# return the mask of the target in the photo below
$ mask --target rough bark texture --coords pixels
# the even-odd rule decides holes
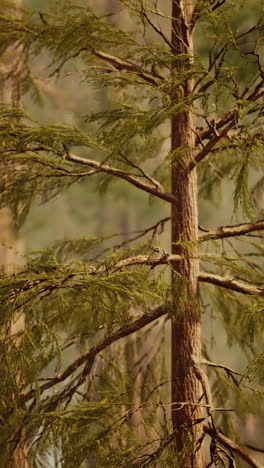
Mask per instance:
[[[176,450],[181,456],[181,466],[191,468],[203,468],[202,450],[195,452],[195,445],[202,432],[202,426],[196,423],[202,416],[201,408],[197,406],[202,394],[200,383],[195,374],[192,360],[199,360],[201,351],[200,322],[197,305],[198,295],[198,280],[199,266],[195,246],[187,250],[176,242],[181,241],[195,241],[198,237],[197,192],[197,184],[196,169],[189,171],[188,166],[194,158],[193,152],[194,148],[193,118],[191,110],[179,113],[172,118],[172,152],[181,147],[181,157],[175,157],[172,163],[172,194],[178,200],[172,207],[172,253],[182,255],[183,259],[173,265],[172,282],[172,290],[175,316],[172,322],[172,418],[173,428],[176,432]],[[192,54],[192,40],[189,36],[188,26],[190,22],[192,10],[192,0],[174,0],[172,8],[172,44],[175,55],[182,54]],[[191,91],[192,81],[187,79],[182,86],[172,95],[174,100],[187,98]],[[175,75],[186,72],[190,63],[188,59],[178,58],[174,71]],[[181,289],[182,293],[179,293],[179,277],[184,278]]]

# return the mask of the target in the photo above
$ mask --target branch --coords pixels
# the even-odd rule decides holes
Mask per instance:
[[[148,23],[158,35],[160,35],[164,41],[169,47],[172,51],[176,52],[175,48],[173,46],[161,29],[160,29],[152,22],[147,14],[143,6],[142,13],[142,14]]]
[[[203,272],[199,274],[199,281],[205,282],[241,293],[251,295],[264,296],[264,286],[257,286],[253,284],[237,278],[232,275],[226,276],[221,276],[216,274]]]
[[[197,144],[199,144],[201,140],[208,139],[211,135],[212,133],[216,134],[216,132],[222,128],[225,125],[234,120],[234,118],[237,114],[237,107],[234,107],[229,111],[224,114],[218,118],[217,119],[213,119],[209,122],[209,126],[206,128],[197,132],[196,143]]]
[[[217,131],[230,122],[237,120],[237,113],[238,109],[236,106],[216,119],[212,119],[208,127],[197,132],[196,133],[196,137],[195,144],[198,145],[202,140],[210,138],[211,134],[216,134]],[[250,103],[256,102],[260,98],[264,97],[264,86],[262,80],[255,88],[251,95],[246,100]]]
[[[133,257],[128,258],[120,261],[114,266],[113,271],[115,272],[121,270],[125,267],[134,265],[138,265],[142,264],[146,265],[155,266],[163,264],[170,264],[171,262],[180,261],[182,257],[179,255],[173,254],[169,254],[164,251],[160,254],[151,256],[147,255],[140,255]]]
[[[119,244],[114,246],[114,249],[119,249],[125,245],[138,239],[144,236],[148,233],[152,231],[153,231],[152,238],[153,239],[155,234],[156,234],[158,228],[160,227],[160,234],[162,233],[164,228],[164,224],[172,218],[168,217],[167,217],[160,220],[152,226],[145,229],[140,230],[128,233],[122,233],[121,236],[136,234],[136,236],[128,239]]]
[[[234,117],[232,121],[224,128],[220,134],[216,134],[215,137],[211,138],[208,142],[199,153],[195,156],[195,160],[191,162],[189,166],[189,170],[191,170],[203,159],[204,159],[214,146],[223,138],[227,136],[228,132],[231,128],[235,126],[236,123],[236,119],[234,114]]]
[[[227,373],[230,373],[243,377],[243,374],[242,374],[231,368],[226,366],[226,365],[216,363],[209,361],[206,359],[201,359],[200,363],[207,366],[212,367],[224,369]]]
[[[130,160],[124,155],[120,152],[120,155],[123,160],[129,165],[133,167],[139,171],[142,175],[144,177],[155,186],[155,188],[162,190],[162,185],[145,171],[144,169],[137,164]]]
[[[226,276],[221,276],[216,274],[204,272],[200,272],[197,279],[202,282],[206,282],[238,292],[245,294],[251,295],[264,296],[264,286],[258,286],[254,284],[238,278],[232,275]],[[166,265],[181,260],[181,255],[169,254],[163,250],[160,254],[148,255],[139,255],[121,260],[111,267],[113,272],[115,273],[127,267],[137,265],[150,265],[152,268],[158,265]],[[24,292],[41,285],[46,282],[46,277],[44,278],[39,278],[35,281],[27,282],[22,289]],[[88,274],[95,275],[105,272],[105,266],[100,264],[97,268],[92,265],[91,264],[88,270]],[[59,284],[55,285],[48,285],[38,293],[60,288]],[[72,272],[63,279],[63,283],[68,280],[74,278],[79,272]],[[18,289],[11,294],[14,296],[22,290]]]
[[[166,313],[166,309],[162,306],[161,306],[148,313],[145,313],[128,325],[120,328],[104,338],[100,343],[91,347],[89,351],[78,358],[64,370],[62,374],[48,379],[50,380],[39,388],[39,392],[42,393],[46,390],[70,377],[81,365],[86,364],[82,375],[87,376],[91,370],[96,357],[100,353],[113,343],[124,337],[128,336],[159,318]],[[31,390],[22,396],[22,397],[25,402],[35,397],[35,390]]]
[[[235,225],[220,226],[215,230],[211,230],[204,228],[206,227],[199,226],[199,229],[205,233],[199,236],[199,241],[203,242],[205,241],[224,238],[241,236],[249,234],[256,231],[264,231],[264,219],[254,223],[247,223]],[[172,218],[166,217],[159,221],[151,227],[130,233],[131,234],[138,234],[138,235],[122,243],[115,246],[115,248],[119,248],[126,244],[135,240],[145,235],[149,232],[153,230],[155,231],[159,226],[164,224]],[[128,233],[122,233],[123,235]]]
[[[162,83],[163,79],[160,75],[152,74],[144,71],[136,65],[128,61],[112,55],[106,53],[100,50],[92,50],[93,55],[113,65],[116,70],[128,72],[136,75],[143,79],[144,81],[153,86],[157,86]]]
[[[176,203],[176,198],[171,193],[165,192],[164,187],[155,179],[149,175],[142,169],[136,165],[133,166],[142,172],[141,176],[104,164],[94,160],[80,157],[66,152],[65,160],[93,168],[93,170],[88,172],[74,172],[61,167],[56,167],[53,162],[51,167],[56,169],[60,172],[56,176],[64,177],[62,176],[82,177],[86,177],[103,172],[125,180],[131,184],[142,190],[155,196],[172,204]],[[18,154],[30,152],[51,151],[56,154],[56,150],[55,149],[40,145],[25,148],[21,150],[17,149],[8,149],[0,153],[5,155],[12,154]],[[50,163],[39,159],[38,158],[37,163],[48,167]],[[152,185],[142,181],[142,176],[145,177],[150,181]],[[60,157],[61,153],[59,153]]]
[[[155,183],[156,187],[155,188],[139,179],[139,176],[134,175],[127,172],[123,170],[106,165],[93,160],[88,159],[79,157],[71,154],[67,154],[65,159],[72,162],[84,165],[90,167],[95,168],[97,173],[104,172],[113,175],[126,181],[140,189],[149,193],[159,198],[167,201],[172,204],[176,203],[176,198],[172,194],[165,192],[163,187],[156,180]],[[82,174],[83,173],[78,173],[79,178]],[[82,175],[85,176],[85,173]]]
[[[257,462],[253,457],[249,456],[247,452],[239,445],[218,431],[213,430],[209,426],[205,424],[203,427],[204,432],[209,435],[213,437],[216,437],[219,443],[231,451],[235,453],[242,459],[250,466],[254,468],[263,468],[263,465]]]
[[[222,226],[214,230],[208,230],[206,233],[199,236],[199,240],[204,241],[214,239],[218,239],[238,236],[245,235],[252,232],[256,231],[260,231],[264,230],[264,219],[255,223],[251,223],[241,224],[230,226]]]
[[[122,269],[130,266],[141,265],[147,265],[153,267],[160,265],[165,265],[169,264],[173,262],[179,261],[183,258],[180,255],[170,254],[165,251],[158,248],[158,247],[152,249],[160,252],[159,254],[149,255],[139,255],[121,260],[111,267],[111,272],[115,273],[122,270]],[[104,264],[95,267],[92,265],[89,266],[88,273],[93,276],[104,272],[106,268]],[[109,272],[109,266],[108,269]]]

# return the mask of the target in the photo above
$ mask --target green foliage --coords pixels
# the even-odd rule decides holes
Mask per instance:
[[[196,24],[194,57],[176,52],[169,39],[171,17],[159,10],[156,2],[122,0],[121,5],[127,27],[120,29],[115,15],[106,15],[82,2],[79,6],[70,1],[56,2],[50,10],[39,11],[14,9],[5,1],[0,19],[0,54],[4,64],[12,62],[11,70],[3,69],[1,81],[13,87],[12,102],[0,104],[0,208],[10,207],[17,230],[24,224],[34,201],[44,203],[64,192],[73,184],[86,180],[85,188],[112,196],[114,180],[121,179],[163,201],[170,190],[170,170],[180,168],[185,161],[186,151],[202,157],[191,162],[198,167],[200,198],[220,206],[223,183],[234,203],[229,212],[241,221],[255,220],[250,198],[250,185],[255,172],[264,170],[263,145],[263,62],[262,57],[263,27],[257,1],[249,2],[255,17],[248,18],[248,6],[236,1],[225,2],[197,1],[193,18]],[[243,351],[245,366],[238,372],[214,366],[210,378],[214,410],[208,419],[223,428],[226,435],[238,438],[237,423],[245,420],[248,413],[257,414],[262,399],[263,353],[260,348],[263,338],[263,296],[241,294],[237,291],[213,286],[201,288],[201,301],[189,297],[189,281],[180,275],[174,275],[172,291],[168,277],[175,265],[159,266],[167,261],[167,253],[158,249],[158,235],[164,226],[165,220],[132,235],[116,245],[116,236],[108,232],[103,236],[60,239],[44,250],[31,253],[22,267],[12,275],[2,274],[0,280],[1,327],[0,352],[1,363],[0,422],[1,456],[11,467],[18,447],[26,445],[32,466],[49,466],[52,460],[62,467],[91,466],[186,467],[186,454],[193,446],[190,433],[186,433],[186,445],[181,453],[175,454],[174,435],[169,418],[171,376],[166,372],[167,334],[166,321],[169,316],[181,321],[186,304],[207,316],[213,314],[224,330],[228,346]],[[256,284],[263,292],[263,244],[246,237],[242,243],[236,238],[210,242],[203,249],[203,239],[186,242],[183,235],[175,244],[190,258],[198,256],[202,266],[207,272],[251,285]],[[55,96],[58,91],[58,81],[72,76],[75,96],[79,92],[77,78],[90,92],[83,114],[78,116],[78,124],[48,123],[44,117],[33,118],[18,102],[23,95],[27,110],[30,100],[45,107],[45,94],[51,82]],[[171,150],[169,128],[170,118],[182,115],[191,109],[194,117],[195,144]],[[101,105],[93,106],[91,101],[98,89],[103,95]],[[188,85],[191,91],[186,98],[181,91]],[[136,241],[144,235],[149,235],[145,244]],[[204,346],[206,358],[210,354]]]

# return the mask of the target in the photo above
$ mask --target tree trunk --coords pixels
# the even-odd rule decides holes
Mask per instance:
[[[172,206],[172,253],[182,255],[183,259],[173,266],[172,279],[172,297],[174,316],[172,321],[172,421],[175,434],[175,442],[177,454],[180,458],[182,467],[195,468],[203,468],[203,461],[202,450],[195,452],[197,442],[202,432],[201,424],[197,423],[198,418],[202,418],[201,407],[197,406],[202,395],[200,383],[195,374],[193,362],[200,359],[201,352],[200,321],[198,305],[198,280],[199,262],[195,243],[189,245],[187,251],[180,242],[196,241],[198,237],[197,188],[196,168],[189,172],[188,166],[194,155],[193,115],[190,109],[172,117],[171,127],[172,133],[172,139],[171,148],[175,155],[172,162],[172,193],[177,199],[177,203]],[[192,12],[192,0],[174,0],[172,8],[172,44],[176,59],[176,64],[173,72],[175,76],[188,70],[191,60],[190,58],[177,57],[178,54],[192,54],[192,41],[188,28]],[[192,80],[188,79],[171,95],[174,101],[188,98],[192,89]]]

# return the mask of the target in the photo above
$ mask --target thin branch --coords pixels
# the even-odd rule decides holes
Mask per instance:
[[[249,29],[238,35],[237,35],[236,39],[240,39],[253,32],[257,30],[262,28],[263,27],[262,24],[262,17],[258,22],[258,23],[253,26]]]
[[[219,443],[230,450],[231,452],[236,454],[250,466],[254,468],[263,468],[263,465],[259,463],[252,457],[239,445],[218,431],[214,432],[216,431],[208,426],[209,425],[204,424],[203,429],[206,434],[216,437]]]
[[[259,272],[263,272],[263,268],[261,266],[258,262],[251,260],[245,257],[250,257],[247,255],[248,256],[241,255],[239,251],[233,244],[231,240],[227,240],[227,243],[231,248],[235,254],[236,254],[237,258],[241,258],[246,265],[247,265],[259,274]],[[241,240],[240,238],[239,240]]]
[[[244,443],[245,447],[249,448],[249,449],[260,453],[264,453],[264,449],[259,448],[251,445],[249,444],[245,444]]]
[[[208,141],[208,142],[203,148],[195,157],[194,161],[191,162],[189,166],[189,170],[191,170],[202,160],[209,154],[211,150],[220,140],[228,135],[228,131],[235,126],[236,122],[236,120],[235,115],[233,119],[221,132],[221,133],[217,134]]]
[[[173,204],[177,202],[176,198],[172,194],[165,192],[163,187],[157,182],[156,183],[157,189],[141,180],[139,180],[139,176],[134,175],[127,172],[123,170],[106,165],[93,160],[79,157],[71,154],[67,154],[65,159],[69,161],[91,167],[97,170],[98,173],[103,172],[110,174],[125,180],[131,184],[157,197],[167,201]],[[78,175],[86,175],[84,173]]]
[[[199,240],[204,241],[214,239],[218,239],[246,235],[251,232],[260,231],[264,230],[264,219],[255,223],[251,223],[241,224],[229,226],[222,226],[214,230],[208,230],[206,233],[199,236]]]
[[[83,374],[88,375],[91,370],[96,357],[100,353],[113,343],[124,337],[128,336],[156,320],[166,313],[166,309],[162,306],[161,306],[148,313],[143,313],[140,317],[133,321],[128,325],[124,326],[107,336],[99,343],[90,348],[88,352],[82,355],[74,361],[59,375],[48,379],[50,380],[39,388],[39,392],[42,393],[60,382],[64,381],[74,373],[81,365],[86,364]],[[30,391],[22,396],[22,397],[25,402],[35,397],[35,391],[31,389]]]
[[[65,168],[58,167],[53,163],[37,159],[38,164],[41,164],[45,166],[49,166],[59,171],[59,174],[56,174],[56,177],[70,176],[79,178],[86,177],[103,172],[125,180],[131,184],[142,190],[168,202],[172,204],[176,203],[176,198],[170,193],[166,192],[161,184],[142,169],[135,165],[135,168],[142,171],[142,176],[137,175],[99,162],[94,160],[79,157],[70,153],[66,152],[65,160],[93,168],[94,170],[86,172],[85,171],[79,172],[75,172],[68,170]],[[54,149],[43,146],[34,146],[19,150],[14,149],[10,150],[8,149],[1,153],[6,155],[10,154],[18,154],[30,152],[51,151],[55,152]],[[150,181],[152,185],[147,183],[142,180],[143,176]],[[42,177],[46,177],[46,175],[42,175]],[[49,177],[53,177],[51,174]]]
[[[234,116],[238,115],[237,114],[237,107],[234,107],[224,114],[216,119],[212,119],[209,123],[208,127],[199,131],[197,131],[196,144],[200,144],[200,139],[202,140],[210,138],[210,137],[214,132],[214,134],[224,126],[234,119]]]
[[[153,29],[157,34],[161,36],[165,43],[168,45],[171,50],[176,52],[175,48],[173,46],[161,29],[158,28],[151,20],[147,14],[144,8],[142,12],[144,18],[145,18],[147,22]]]
[[[134,64],[128,61],[112,55],[106,53],[100,50],[92,50],[92,54],[97,57],[113,65],[116,70],[124,71],[138,76],[143,79],[143,81],[154,86],[158,86],[162,83],[163,79],[160,75],[155,74],[147,72],[144,72],[141,68]]]
[[[238,387],[242,386],[248,390],[250,390],[254,392],[256,389],[256,387],[243,383],[243,379],[247,378],[248,379],[249,379],[246,375],[239,372],[225,365],[209,361],[206,359],[201,359],[200,362],[201,365],[205,365],[216,369],[223,369],[226,373],[229,378],[231,378],[236,387]],[[252,381],[259,386],[259,385],[264,386],[264,384],[260,384],[259,382],[256,382]],[[240,377],[239,381],[237,377],[234,377],[236,376]]]
[[[246,223],[235,225],[220,226],[215,230],[210,230],[200,225],[199,228],[204,234],[199,235],[199,241],[205,241],[239,236],[246,235],[246,236],[253,232],[264,231],[264,220],[261,220],[254,223]],[[172,218],[167,217],[162,219],[152,226],[148,228],[130,234],[138,234],[138,236],[123,242],[124,243],[115,246],[115,248],[119,248],[128,243],[138,239],[146,234],[151,231],[157,229],[161,225],[167,222]],[[122,233],[121,235],[128,234],[126,233]]]
[[[241,377],[245,376],[241,373],[240,373],[233,369],[225,365],[212,362],[205,359],[203,359],[199,362],[203,365],[205,365],[209,367],[219,368],[225,370],[228,375],[233,374]]]
[[[145,229],[140,230],[128,233],[121,233],[120,236],[136,234],[136,236],[124,241],[118,245],[114,245],[113,249],[119,249],[125,245],[129,243],[133,242],[144,236],[148,233],[152,231],[154,231],[153,237],[157,230],[160,226],[160,233],[162,233],[163,232],[164,224],[171,219],[171,217],[167,217],[160,220],[156,223],[150,227]]]
[[[116,56],[112,55],[106,53],[101,50],[92,49],[87,47],[82,47],[77,52],[63,60],[57,68],[48,76],[51,77],[60,72],[65,63],[71,59],[79,56],[83,52],[87,52],[110,64],[114,67],[111,71],[117,70],[122,72],[123,71],[139,76],[145,82],[153,86],[156,86],[161,84],[163,80],[162,76],[152,73],[146,72],[136,65],[126,60]]]
[[[141,167],[132,161],[130,160],[124,155],[120,152],[120,155],[123,160],[128,164],[138,170],[142,175],[144,177],[150,182],[153,184],[155,188],[162,191],[163,189],[161,184],[151,176]]]
[[[216,119],[212,119],[207,128],[197,131],[197,134],[195,142],[197,146],[200,142],[200,141],[205,139],[209,139],[211,135],[216,133],[220,129],[227,124],[237,120],[237,116],[238,108],[234,107],[224,114]],[[255,102],[264,96],[264,86],[262,80],[255,88],[251,95],[247,99],[248,102],[251,103]]]
[[[233,275],[223,276],[211,273],[206,273],[204,272],[199,274],[199,281],[208,283],[238,292],[244,294],[262,296],[264,296],[264,285],[258,286],[235,277]]]

